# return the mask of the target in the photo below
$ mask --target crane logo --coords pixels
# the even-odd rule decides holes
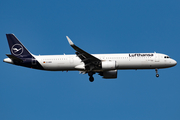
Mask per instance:
[[[21,55],[23,52],[23,48],[20,44],[16,44],[12,46],[11,51],[15,56]]]

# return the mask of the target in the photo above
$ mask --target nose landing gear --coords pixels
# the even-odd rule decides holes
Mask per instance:
[[[156,73],[156,77],[158,78],[159,77],[158,70],[157,68],[155,69]]]

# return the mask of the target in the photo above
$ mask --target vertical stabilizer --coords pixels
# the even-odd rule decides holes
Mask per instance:
[[[11,54],[17,57],[22,58],[32,58],[32,54],[28,51],[22,43],[18,40],[14,34],[6,34],[6,35],[8,42]]]

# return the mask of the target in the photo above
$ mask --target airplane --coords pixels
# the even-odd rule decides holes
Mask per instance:
[[[29,52],[27,48],[18,40],[14,34],[6,34],[11,54],[6,54],[7,58],[3,60],[4,62],[20,66],[42,70],[51,71],[80,71],[81,74],[88,74],[89,76],[89,81],[93,83],[94,79],[93,74],[97,73],[101,76],[106,79],[112,79],[117,78],[117,70],[140,69],[155,69],[156,73],[156,77],[159,77],[158,70],[159,69],[172,67],[176,65],[177,63],[175,60],[164,54],[153,52],[155,53],[144,53],[112,54],[91,54],[83,50],[74,44],[68,36],[66,36],[67,39],[71,47],[76,51],[74,55],[35,55]]]

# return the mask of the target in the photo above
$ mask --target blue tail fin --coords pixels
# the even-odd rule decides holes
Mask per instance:
[[[32,58],[32,55],[25,47],[16,37],[14,34],[6,34],[6,35],[8,42],[11,54],[19,58]]]

